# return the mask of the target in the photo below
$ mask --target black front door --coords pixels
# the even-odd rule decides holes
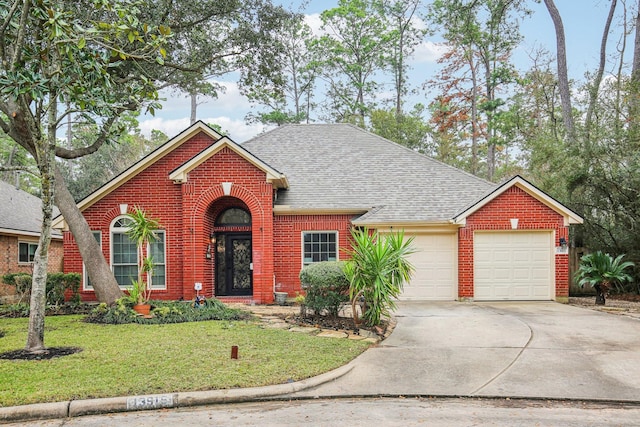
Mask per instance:
[[[226,233],[222,234],[218,234],[216,241],[216,296],[249,296],[253,294],[252,283],[252,260],[251,235],[244,233]]]

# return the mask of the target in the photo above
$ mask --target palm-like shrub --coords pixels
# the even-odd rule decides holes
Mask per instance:
[[[345,264],[345,273],[350,284],[350,296],[354,320],[359,324],[357,305],[362,302],[362,317],[369,326],[379,325],[382,316],[388,316],[390,310],[395,308],[395,300],[401,293],[404,283],[409,281],[414,269],[406,257],[415,252],[411,245],[413,238],[405,240],[403,232],[381,235],[376,231],[365,229],[352,229],[352,249],[347,251],[352,259]]]
[[[145,303],[149,300],[151,292],[153,267],[153,261],[151,257],[145,256],[145,250],[149,251],[149,244],[155,242],[158,238],[156,232],[159,228],[159,224],[157,220],[148,217],[143,209],[139,207],[135,207],[133,212],[125,215],[131,220],[127,232],[128,237],[136,243],[138,255],[138,279],[133,284],[132,292],[136,294],[136,303],[141,304]],[[148,273],[146,284],[144,279]]]
[[[605,305],[605,294],[611,287],[620,285],[623,282],[632,280],[631,276],[624,271],[628,268],[634,266],[634,263],[629,261],[622,261],[624,255],[620,255],[614,259],[611,255],[599,251],[582,256],[579,268],[576,273],[575,277],[581,287],[587,284],[593,287],[596,291],[596,304],[601,305]]]

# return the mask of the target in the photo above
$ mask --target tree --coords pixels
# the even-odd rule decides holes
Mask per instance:
[[[432,146],[429,141],[430,128],[423,118],[425,107],[418,103],[410,113],[405,113],[398,117],[395,109],[390,110],[374,109],[370,114],[371,131],[380,136],[405,146],[413,150],[430,155],[434,154]]]
[[[149,63],[145,70],[160,84],[159,89],[169,87],[187,94],[191,100],[191,121],[195,121],[197,117],[197,97],[202,96],[215,96],[225,88],[213,79],[238,71],[242,84],[250,86],[265,86],[269,81],[280,85],[282,49],[277,37],[292,14],[281,6],[273,4],[272,0],[184,0],[172,1],[164,0],[155,3],[146,11],[150,22],[161,23],[171,28],[173,36],[167,41],[165,67],[159,67]]]
[[[575,125],[574,123],[567,68],[566,51],[566,46],[564,28],[560,14],[553,0],[543,0],[553,22],[556,34],[557,50],[557,61],[558,71],[557,71],[559,91],[562,104],[562,112],[564,123],[569,141],[575,141]]]
[[[66,2],[18,0],[11,1],[3,0],[0,8],[5,11],[0,26],[0,112],[0,129],[28,152],[35,160],[40,177],[43,218],[39,243],[34,262],[30,319],[26,350],[44,351],[44,311],[48,250],[51,238],[51,219],[55,191],[58,204],[72,230],[77,227],[77,222],[66,214],[77,209],[56,167],[55,156],[70,158],[93,152],[109,138],[119,115],[128,110],[137,109],[144,101],[156,99],[154,84],[137,66],[144,62],[163,62],[163,44],[171,32],[165,25],[154,26],[140,21],[141,9],[146,6],[142,1],[119,0],[96,2]],[[89,146],[79,150],[69,150],[59,145],[56,136],[58,126],[71,113],[76,113],[84,122],[98,124],[98,136]],[[121,293],[112,275],[112,286],[96,287],[96,294],[109,302]],[[93,257],[105,260],[93,238]],[[84,251],[83,258],[90,261],[90,256]]]
[[[419,29],[416,25],[417,13],[421,4],[421,0],[376,0],[374,4],[379,10],[379,15],[385,19],[385,26],[389,28],[391,36],[388,43],[390,52],[388,60],[393,76],[395,115],[398,121],[402,121],[404,98],[409,93],[407,74],[409,68],[408,59],[413,53],[416,47],[422,40],[426,33],[425,29]]]
[[[278,43],[282,46],[281,61],[283,71],[278,77],[277,81],[266,84],[252,85],[242,84],[241,89],[248,99],[266,107],[268,111],[247,115],[247,121],[259,121],[264,124],[275,124],[279,126],[286,123],[299,123],[304,121],[309,122],[311,113],[313,93],[318,70],[311,51],[306,47],[312,39],[311,28],[303,21],[301,15],[292,15],[285,23],[283,29],[277,36]]]
[[[440,59],[448,65],[440,76],[442,93],[446,95],[455,90],[464,91],[461,97],[466,99],[469,104],[471,132],[472,173],[479,174],[478,156],[479,152],[478,137],[482,135],[486,148],[486,175],[488,180],[493,180],[496,167],[496,155],[500,142],[496,121],[502,106],[507,102],[498,95],[508,85],[514,83],[516,75],[514,68],[509,61],[512,52],[521,40],[518,23],[521,14],[529,14],[522,0],[487,0],[479,1],[457,0],[437,0],[432,4],[430,15],[434,22],[443,29],[444,36],[450,46],[450,51]],[[484,122],[480,122],[480,115],[484,115]]]
[[[312,43],[311,47],[319,61],[320,73],[328,86],[327,93],[329,113],[335,121],[354,123],[361,127],[365,126],[365,120],[369,112],[374,106],[381,84],[374,80],[375,73],[384,70],[388,64],[388,44],[392,37],[377,9],[367,0],[339,0],[338,7],[325,11],[321,14],[323,35]]]
[[[167,136],[161,132],[156,130],[152,131],[151,139],[147,140],[139,131],[138,122],[133,114],[125,114],[121,119],[126,129],[113,141],[108,141],[90,156],[85,156],[65,162],[60,162],[59,167],[69,190],[77,202],[100,187],[167,140]],[[86,145],[86,142],[96,138],[97,126],[79,125],[73,128],[71,146],[78,148]]]
[[[78,2],[49,0],[37,3],[26,0],[1,1],[3,14],[1,52],[3,68],[0,76],[4,104],[0,109],[5,115],[0,128],[21,145],[28,146],[45,134],[48,146],[59,158],[72,159],[93,153],[108,141],[114,141],[123,128],[119,123],[120,116],[127,111],[137,111],[145,105],[152,113],[157,106],[157,88],[169,86],[188,88],[201,83],[215,64],[220,72],[242,68],[243,79],[259,79],[264,73],[279,72],[273,49],[266,49],[279,27],[280,18],[289,14],[281,7],[273,6],[270,0],[248,0],[228,2],[182,0],[178,2],[166,1],[151,4],[146,0],[103,0],[95,6],[93,1],[85,0]],[[56,201],[79,247],[98,300],[112,303],[122,294],[97,244],[65,185],[61,174],[56,174]],[[74,126],[95,126],[97,137],[82,147],[70,149],[57,144],[55,131],[73,113]],[[185,47],[184,42],[196,40],[197,32],[207,28],[210,33],[201,33],[194,46]]]

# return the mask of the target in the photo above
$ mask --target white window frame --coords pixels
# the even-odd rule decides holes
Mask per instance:
[[[335,259],[329,259],[325,261],[340,261],[339,250],[339,232],[336,230],[307,230],[302,232],[301,239],[301,249],[302,267],[309,265],[316,262],[323,262],[321,261],[307,261],[305,255],[305,236],[310,235],[331,234],[335,235]]]
[[[129,218],[125,215],[120,215],[111,222],[110,229],[110,267],[113,273],[115,272],[114,259],[114,234],[121,233],[126,234],[127,228],[125,227],[115,227],[114,224],[124,218]],[[157,230],[156,232],[163,235],[163,249],[164,263],[156,265],[155,267],[162,266],[164,270],[164,274],[165,282],[162,286],[158,286],[152,282],[152,290],[167,290],[167,267],[166,263],[167,259],[167,235],[166,230]],[[138,257],[138,253],[136,249],[136,277],[133,279],[137,278]],[[127,289],[131,287],[131,284],[127,285],[120,285],[120,289]],[[147,254],[151,253],[149,243],[145,249]],[[123,265],[133,265],[131,264],[120,264]]]
[[[115,276],[114,253],[114,234],[126,234],[127,228],[125,227],[115,227],[115,223],[122,219],[128,219],[128,217],[124,215],[120,215],[112,220],[109,230],[110,238],[110,267]],[[134,281],[137,277],[137,271],[138,263],[137,259],[138,255],[136,249],[136,260],[135,264],[136,268],[136,273],[132,279]],[[119,285],[121,289],[127,289],[131,287],[131,284],[126,285]],[[132,264],[117,264],[120,265],[134,265]]]
[[[164,283],[162,286],[158,286],[155,284],[155,280],[152,280],[152,290],[166,290],[167,288],[167,242],[167,234],[166,230],[156,230],[156,234],[164,236],[162,241],[163,245],[163,254],[164,262],[158,265],[154,260],[154,271],[158,266],[162,266],[164,270]],[[146,249],[148,254],[150,254],[150,245],[148,245]]]
[[[34,263],[35,255],[38,245],[38,241],[18,241],[18,264],[23,265],[29,265]],[[32,246],[36,246],[33,252],[33,259],[28,259],[27,261],[22,261],[20,258],[20,246],[24,244],[24,245],[27,245],[27,258],[31,258],[31,252],[30,250]]]

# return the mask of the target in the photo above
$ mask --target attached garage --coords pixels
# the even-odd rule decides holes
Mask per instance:
[[[516,231],[488,232],[475,232],[474,239],[474,300],[553,300],[555,295],[554,250],[554,235],[552,231],[541,231],[520,230]]]
[[[413,244],[417,252],[411,255],[410,261],[416,269],[410,283],[405,285],[400,299],[405,300],[455,300],[457,296],[457,233],[443,233],[441,234],[419,234],[413,235],[414,239]]]

